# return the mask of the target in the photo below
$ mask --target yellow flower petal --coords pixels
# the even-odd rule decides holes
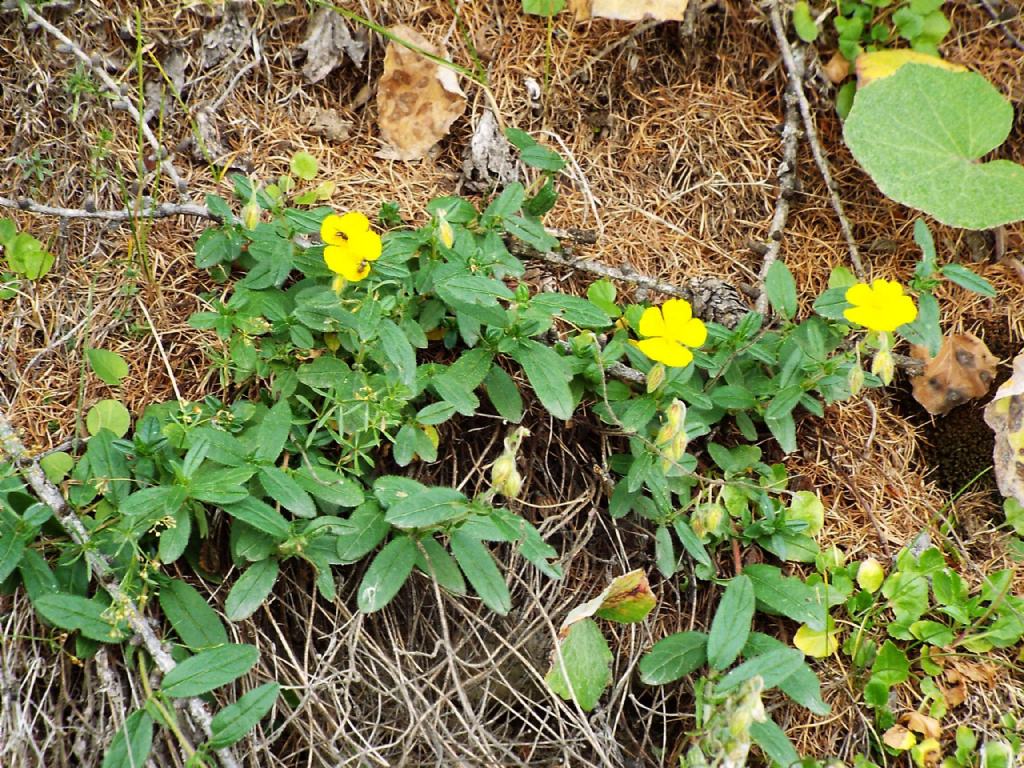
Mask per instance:
[[[639,323],[639,334],[648,337],[658,337],[666,335],[666,325],[660,308],[656,307],[650,307],[644,310]]]
[[[321,227],[321,236],[325,243],[332,245],[342,245],[355,236],[368,231],[370,227],[369,221],[365,215],[356,211],[351,211],[342,215],[330,214],[323,221]]]
[[[692,309],[690,303],[683,299],[674,298],[665,301],[661,307],[666,326],[670,329],[685,325],[692,317]]]
[[[364,260],[371,261],[375,261],[381,256],[382,250],[382,244],[380,236],[371,231],[357,232],[350,236],[349,241],[350,252]]]
[[[707,329],[704,323],[700,319],[692,318],[680,327],[671,327],[671,337],[691,348],[701,347],[707,339]]]
[[[864,283],[855,284],[846,291],[845,297],[853,306],[842,313],[847,320],[875,331],[891,332],[901,325],[913,321],[917,315],[917,309],[912,298],[904,293],[904,288],[900,283],[879,278],[874,280],[870,286]]]
[[[693,356],[688,348],[670,339],[662,337],[632,342],[650,359],[670,367],[685,367],[692,362]]]
[[[370,272],[369,262],[353,254],[348,245],[327,245],[324,250],[324,259],[326,264],[331,271],[351,282],[356,282],[365,278]]]

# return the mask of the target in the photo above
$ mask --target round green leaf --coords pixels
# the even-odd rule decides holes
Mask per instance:
[[[129,369],[128,365],[122,356],[109,350],[91,348],[86,351],[86,355],[91,368],[102,381],[111,386],[118,386],[124,377],[128,375]]]
[[[107,399],[99,402],[90,409],[86,416],[86,425],[90,435],[96,436],[104,427],[119,437],[123,437],[128,431],[131,425],[131,416],[127,408],[117,400]]]
[[[291,172],[300,178],[307,181],[311,180],[315,177],[318,170],[318,164],[316,159],[310,154],[301,150],[295,154],[292,159],[290,164]]]
[[[59,452],[51,453],[40,459],[39,464],[49,481],[53,483],[59,483],[71,470],[74,464],[74,460],[72,456],[65,452],[61,451]]]
[[[901,203],[925,211],[947,225],[975,229],[989,229],[1024,218],[1024,167],[1008,160],[976,161],[1005,141],[1013,122],[1013,107],[984,77],[972,72],[953,72],[931,66],[907,63],[890,76],[873,81],[859,91],[844,127],[844,137],[851,151],[884,194]]]

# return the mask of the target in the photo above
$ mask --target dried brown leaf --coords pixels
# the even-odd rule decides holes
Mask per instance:
[[[641,21],[647,18],[666,21],[683,21],[688,0],[569,0],[569,9],[575,13],[577,21],[583,21],[593,17],[630,21]]]
[[[453,71],[393,40],[388,46],[385,54],[384,71],[379,82],[377,97],[378,120],[382,135],[391,146],[392,152],[383,152],[382,156],[402,160],[422,159],[432,147],[449,132],[450,127],[466,109],[466,99]],[[389,30],[395,37],[441,58],[447,58],[447,51],[432,45],[416,31],[404,25],[396,25]]]
[[[941,415],[970,400],[986,395],[994,379],[997,359],[988,349],[984,342],[971,333],[948,335],[944,340],[937,355],[930,359],[922,347],[913,347],[912,354],[917,358],[926,362],[923,373],[913,380],[913,396],[930,414]]]
[[[849,60],[839,52],[837,51],[826,64],[822,65],[822,70],[826,77],[834,84],[838,84],[847,78],[851,71],[851,66]]]
[[[353,121],[344,119],[337,110],[329,108],[321,108],[314,106],[309,106],[303,110],[302,115],[303,121],[311,133],[335,141],[341,141],[350,137]]]
[[[303,67],[303,75],[307,82],[314,83],[324,78],[348,57],[357,66],[361,67],[367,51],[367,43],[365,31],[360,27],[353,33],[342,16],[332,9],[324,7],[317,11],[311,18],[307,27],[305,39],[297,46],[306,53],[306,58]]]
[[[244,48],[250,46],[252,29],[246,13],[247,2],[243,0],[228,0],[223,7],[223,15],[220,25],[204,34],[202,42],[202,68],[208,69],[228,57],[236,54]]]
[[[991,403],[985,408],[984,417],[987,424],[993,429],[995,436],[993,459],[996,478],[999,489],[1004,497],[1012,497],[1024,505],[1024,351],[1013,360],[1013,374],[997,391]]]
[[[883,735],[883,742],[888,746],[894,749],[903,750],[908,750],[916,744],[916,737],[905,727],[901,725],[894,725],[887,730]]]
[[[910,730],[923,735],[927,738],[939,739],[942,733],[942,729],[940,723],[936,718],[914,711],[903,715],[899,720]]]

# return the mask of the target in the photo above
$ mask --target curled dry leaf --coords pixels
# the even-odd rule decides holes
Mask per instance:
[[[822,65],[822,71],[832,84],[839,84],[849,76],[851,69],[849,60],[839,52],[837,51],[826,64]]]
[[[913,397],[932,415],[942,415],[969,400],[985,396],[994,380],[997,359],[988,349],[984,342],[971,333],[948,335],[944,340],[937,355],[930,359],[923,347],[915,346],[911,354],[926,363],[923,373],[913,380]]]
[[[996,478],[999,489],[1004,497],[1013,498],[1024,505],[1024,351],[1013,360],[1013,374],[997,391],[993,399],[985,409],[984,416],[986,423],[993,429],[995,436],[993,459]]]
[[[392,39],[386,50],[383,73],[380,80],[377,94],[378,120],[382,135],[391,146],[391,152],[382,152],[381,156],[393,159],[412,160],[423,158],[434,145],[449,132],[451,125],[465,111],[466,99],[454,72]],[[447,58],[447,51],[432,45],[416,31],[404,25],[397,25],[389,29],[394,37],[441,58]]]
[[[666,21],[683,21],[688,0],[569,0],[569,9],[575,13],[577,21],[583,21],[593,17],[630,21],[640,21],[648,18]]]
[[[887,730],[883,735],[883,742],[888,746],[894,749],[901,750],[908,750],[916,744],[917,740],[915,736],[905,727],[901,725],[894,725]]]
[[[326,138],[332,141],[342,141],[350,137],[353,122],[343,118],[338,110],[330,108],[321,108],[314,106],[309,106],[302,111],[302,120],[312,134]]]
[[[488,109],[483,111],[470,142],[464,153],[463,162],[463,175],[467,189],[477,192],[489,192],[495,189],[501,189],[518,179],[518,161],[513,147],[502,133],[493,112]]]
[[[246,8],[249,3],[244,0],[229,0],[223,4],[223,15],[220,25],[204,34],[202,42],[202,69],[208,69],[250,45],[252,29],[246,13]]]
[[[900,722],[906,726],[909,730],[923,735],[926,738],[940,738],[942,730],[939,721],[935,718],[915,711],[905,714],[900,718]]]
[[[305,39],[297,46],[306,53],[306,58],[303,67],[303,75],[307,82],[314,83],[324,78],[341,63],[346,56],[357,66],[361,67],[367,51],[366,33],[361,26],[354,35],[345,20],[333,9],[325,7],[317,11],[311,18],[307,27]]]

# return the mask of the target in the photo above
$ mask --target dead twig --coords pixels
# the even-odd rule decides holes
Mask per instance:
[[[220,221],[218,217],[213,216],[205,205],[193,203],[184,203],[180,204],[164,203],[157,204],[150,201],[139,210],[130,208],[110,210],[91,210],[83,208],[69,208],[46,205],[27,198],[11,199],[0,195],[0,207],[20,210],[36,214],[53,216],[66,219],[92,219],[116,222],[132,222],[142,219],[153,219],[184,216]]]
[[[1013,33],[1008,27],[1005,22],[1006,20],[1002,17],[997,9],[987,0],[979,0],[979,4],[983,7],[1007,39],[1019,50],[1024,51],[1024,42]]]
[[[0,454],[6,457],[16,466],[37,497],[53,511],[55,517],[74,542],[80,546],[90,568],[100,581],[103,588],[115,603],[123,607],[130,627],[165,676],[176,667],[176,663],[157,637],[153,629],[134,601],[122,592],[120,586],[112,576],[112,569],[109,560],[90,544],[90,536],[80,519],[69,506],[58,488],[48,480],[37,462],[28,457],[26,448],[5,413],[0,410]],[[207,704],[197,697],[188,700],[188,714],[195,724],[208,736],[212,735],[211,717]],[[241,768],[232,749],[216,750],[224,768]]]
[[[788,72],[788,86],[783,97],[785,105],[785,118],[782,134],[783,155],[779,165],[778,174],[780,188],[772,221],[768,231],[767,244],[759,277],[760,294],[755,305],[755,310],[763,315],[768,309],[768,298],[764,286],[767,273],[772,264],[777,260],[781,249],[783,235],[788,217],[790,202],[795,192],[797,177],[797,155],[799,135],[799,93],[802,87],[803,64],[804,56],[803,51],[795,51],[794,60],[797,66]]]
[[[826,186],[848,248],[851,262],[858,277],[863,281],[866,275],[859,255],[859,251],[837,190],[837,186],[831,174],[829,163],[821,146],[811,109],[802,85],[802,62],[798,62],[793,49],[789,43],[779,7],[779,0],[770,0],[769,13],[787,74],[793,82],[799,83],[796,93],[804,125],[804,132],[816,164],[821,174]]]

